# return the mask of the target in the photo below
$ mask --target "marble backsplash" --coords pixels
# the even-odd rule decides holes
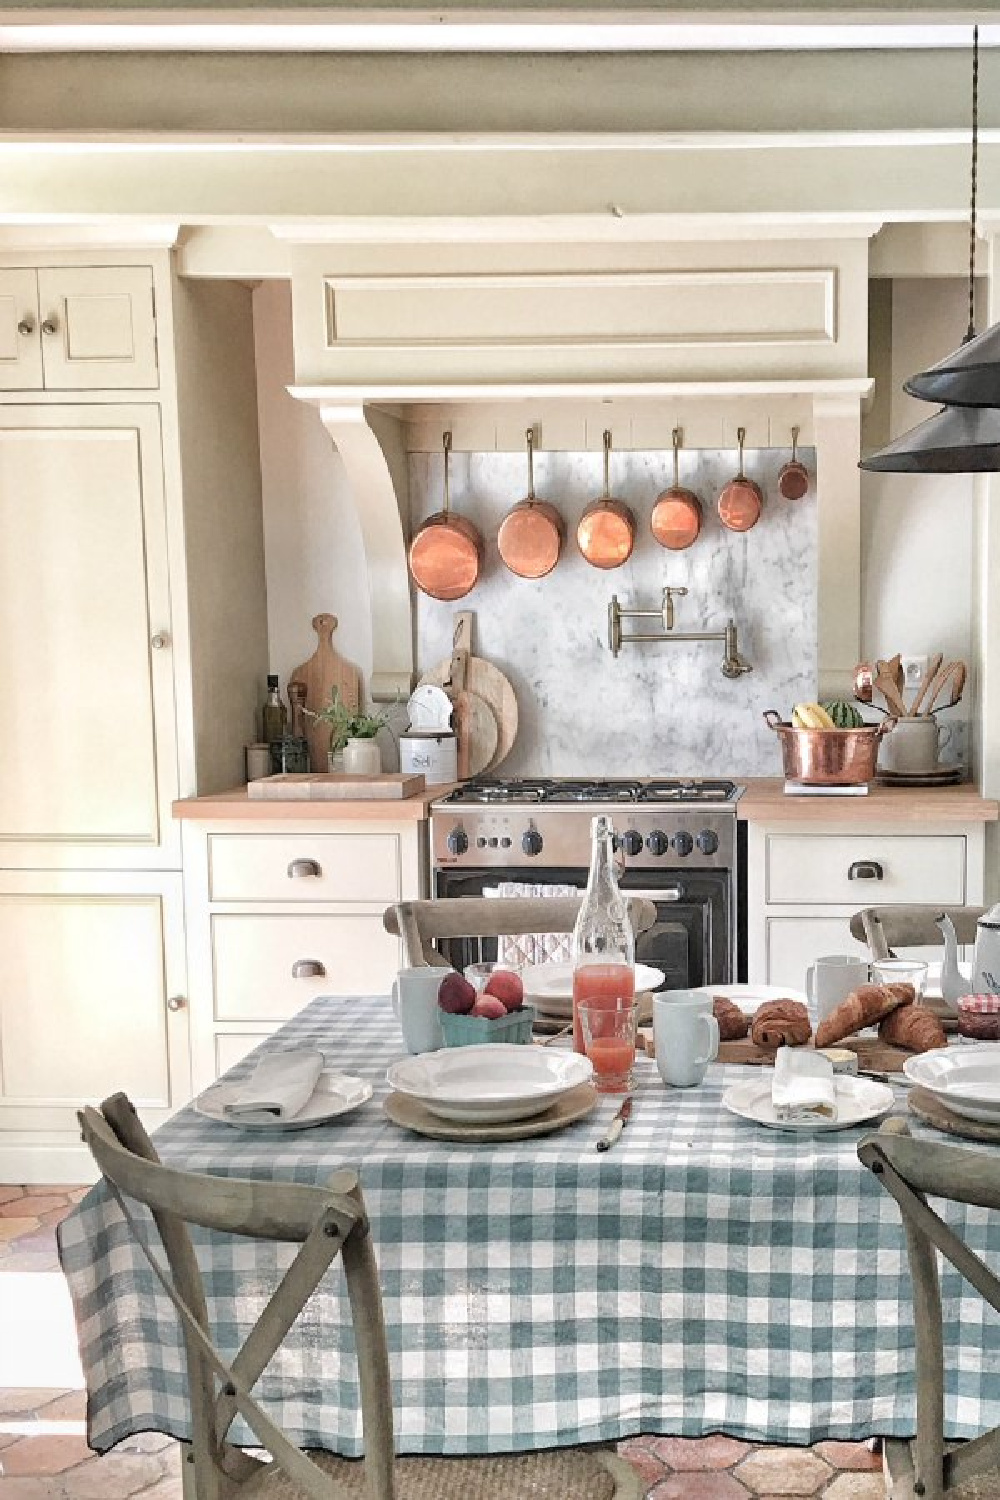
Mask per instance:
[[[763,711],[774,706],[786,717],[796,701],[815,697],[817,665],[815,453],[799,452],[813,479],[804,500],[783,501],[776,482],[787,451],[747,451],[746,471],[765,491],[760,522],[746,534],[729,533],[718,520],[716,496],[735,473],[735,453],[703,450],[682,456],[681,481],[701,496],[704,514],[702,533],[689,550],[675,554],[659,547],[648,528],[654,498],[672,479],[670,452],[622,452],[611,455],[611,491],[634,509],[638,529],[632,558],[618,570],[602,571],[587,565],[575,545],[576,525],[585,508],[603,490],[601,453],[537,453],[535,459],[535,495],[557,504],[567,527],[560,562],[544,580],[523,580],[511,574],[499,558],[495,536],[504,514],[527,490],[526,455],[514,453],[454,453],[450,463],[452,507],[479,525],[487,545],[481,581],[465,599],[450,605],[416,594],[416,651],[420,671],[450,655],[453,614],[461,608],[474,612],[473,649],[506,671],[520,706],[518,740],[502,768],[504,775],[779,775],[778,741],[762,720]],[[722,630],[731,616],[738,625],[739,651],[754,669],[735,681],[722,676],[723,642],[624,644],[616,660],[608,644],[607,608],[614,593],[623,608],[658,608],[666,584],[688,588],[688,596],[676,600],[675,631]],[[442,455],[412,454],[409,471],[412,526],[441,507]],[[657,629],[657,621],[623,622],[623,629]]]

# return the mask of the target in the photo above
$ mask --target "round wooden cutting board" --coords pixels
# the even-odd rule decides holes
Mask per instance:
[[[468,774],[475,775],[485,770],[493,771],[512,749],[517,734],[518,720],[517,702],[511,683],[502,671],[489,661],[472,654],[472,611],[463,611],[456,614],[453,655],[422,674],[421,683],[431,683],[450,691],[455,653],[464,651],[467,657],[464,690],[482,700],[495,722],[497,735],[496,742],[486,763],[477,770],[470,770]]]

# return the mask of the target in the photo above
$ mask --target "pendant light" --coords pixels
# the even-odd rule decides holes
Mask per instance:
[[[968,328],[961,347],[927,371],[921,372],[904,383],[904,391],[918,399],[943,403],[942,410],[859,463],[862,470],[877,472],[932,473],[1000,472],[1000,412],[994,408],[1000,407],[1000,324],[976,336],[974,318],[978,145],[978,25],[973,30],[971,192],[970,197]]]

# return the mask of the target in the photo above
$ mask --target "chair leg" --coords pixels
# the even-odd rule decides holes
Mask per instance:
[[[935,1248],[929,1240],[910,1225],[904,1216],[913,1291],[917,1374],[917,1433],[913,1443],[915,1490],[926,1500],[942,1500],[944,1493],[943,1467],[944,1463],[944,1398],[942,1310]]]

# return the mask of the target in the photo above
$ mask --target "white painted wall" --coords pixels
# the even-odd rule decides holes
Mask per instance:
[[[366,685],[373,664],[367,575],[360,530],[340,459],[314,408],[292,398],[285,389],[293,380],[292,332],[290,287],[286,281],[264,281],[254,292],[254,307],[270,671],[279,673],[283,694],[292,671],[312,654],[318,642],[310,622],[315,614],[332,611],[341,622],[332,642],[340,654],[360,667]]]

